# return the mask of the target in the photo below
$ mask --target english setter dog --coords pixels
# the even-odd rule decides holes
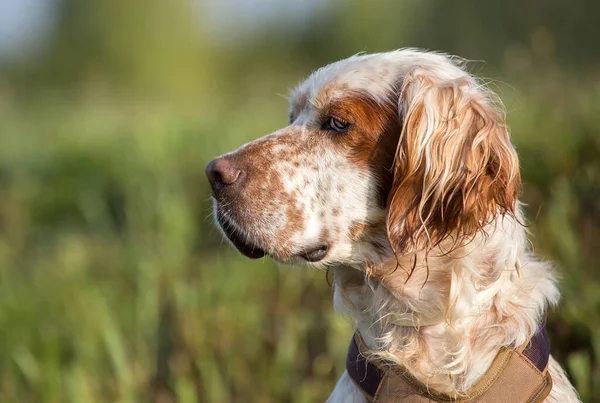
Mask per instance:
[[[243,255],[255,259],[266,255],[285,263],[306,263],[333,272],[334,309],[353,318],[361,351],[347,360],[368,357],[359,364],[368,369],[355,376],[348,369],[339,380],[328,402],[515,401],[539,401],[564,403],[580,401],[560,365],[547,352],[539,369],[547,392],[536,381],[516,383],[500,377],[493,397],[484,398],[472,391],[485,380],[486,385],[495,383],[491,369],[503,350],[520,355],[543,330],[546,307],[557,303],[559,295],[552,268],[530,253],[518,198],[521,186],[518,157],[510,140],[499,98],[468,72],[457,58],[408,48],[385,53],[356,55],[318,69],[291,92],[289,125],[213,160],[206,168],[214,203],[214,217],[225,236]],[[380,389],[392,372],[403,378],[404,397]],[[527,398],[509,397],[513,391],[530,388],[541,391]],[[375,385],[361,384],[377,371]],[[538,365],[530,358],[525,365]]]

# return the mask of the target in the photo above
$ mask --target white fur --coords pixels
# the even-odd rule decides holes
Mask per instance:
[[[449,393],[462,393],[475,384],[486,372],[501,346],[520,346],[537,330],[547,304],[555,304],[559,297],[551,269],[547,264],[539,261],[528,252],[523,227],[506,220],[495,228],[489,237],[475,240],[463,249],[453,252],[455,259],[428,257],[429,279],[425,282],[426,271],[424,266],[417,266],[409,281],[406,271],[398,270],[388,278],[390,285],[364,277],[363,285],[357,285],[356,277],[346,285],[349,268],[338,268],[334,278],[334,298],[338,310],[353,317],[357,328],[368,346],[387,359],[397,362],[410,370],[412,374],[432,388]],[[578,402],[577,395],[557,362],[551,357],[550,370],[555,385],[546,402]],[[403,324],[408,316],[417,323],[419,317],[434,318],[442,316],[443,320],[439,323],[419,328],[394,324],[396,317]],[[353,393],[343,389],[357,387],[339,382],[329,401],[339,401],[337,395],[346,396]],[[496,275],[482,275],[482,262],[494,266],[489,272]],[[393,285],[399,283],[404,285],[399,289]]]

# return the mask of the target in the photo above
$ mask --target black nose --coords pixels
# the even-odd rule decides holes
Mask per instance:
[[[205,172],[208,179],[214,192],[218,192],[228,186],[230,186],[239,181],[242,175],[242,171],[234,167],[228,159],[221,157],[210,162],[206,167]]]

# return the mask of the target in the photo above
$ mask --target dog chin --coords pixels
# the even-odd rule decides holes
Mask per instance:
[[[229,220],[222,214],[217,211],[216,216],[216,220],[225,237],[242,255],[252,259],[258,259],[263,257],[267,254],[265,250],[252,243],[248,235],[244,234],[238,229],[236,225]]]
[[[323,262],[329,254],[330,246],[327,242],[315,242],[299,248],[294,248],[295,253],[283,253],[258,246],[247,231],[242,230],[239,225],[223,214],[217,209],[215,213],[217,224],[229,242],[243,255],[252,259],[258,259],[268,255],[278,262],[286,264],[295,264]]]
[[[288,265],[300,265],[308,263],[324,263],[328,255],[329,245],[325,243],[316,243],[299,249],[300,251],[293,254],[267,250],[257,246],[249,240],[250,237],[241,234],[229,224],[219,222],[219,226],[230,243],[243,255],[252,259],[258,259],[267,256],[273,258],[276,262]]]

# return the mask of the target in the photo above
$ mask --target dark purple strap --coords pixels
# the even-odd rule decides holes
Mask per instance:
[[[356,385],[361,388],[364,393],[372,399],[374,398],[377,391],[385,374],[383,371],[370,361],[367,360],[361,353],[357,342],[358,334],[354,334],[349,347],[346,362],[346,368],[349,375]],[[532,338],[522,353],[541,373],[546,369],[549,360],[550,350],[550,342],[544,325],[541,325],[538,331]]]
[[[546,330],[545,325],[542,324],[536,334],[531,339],[529,343],[525,348],[522,353],[541,373],[546,369],[549,360],[550,352],[550,342]]]
[[[357,342],[358,334],[355,334],[352,339],[349,346],[346,363],[346,368],[351,378],[363,391],[366,394],[373,399],[384,376],[384,372],[371,362],[366,359],[360,352]]]

